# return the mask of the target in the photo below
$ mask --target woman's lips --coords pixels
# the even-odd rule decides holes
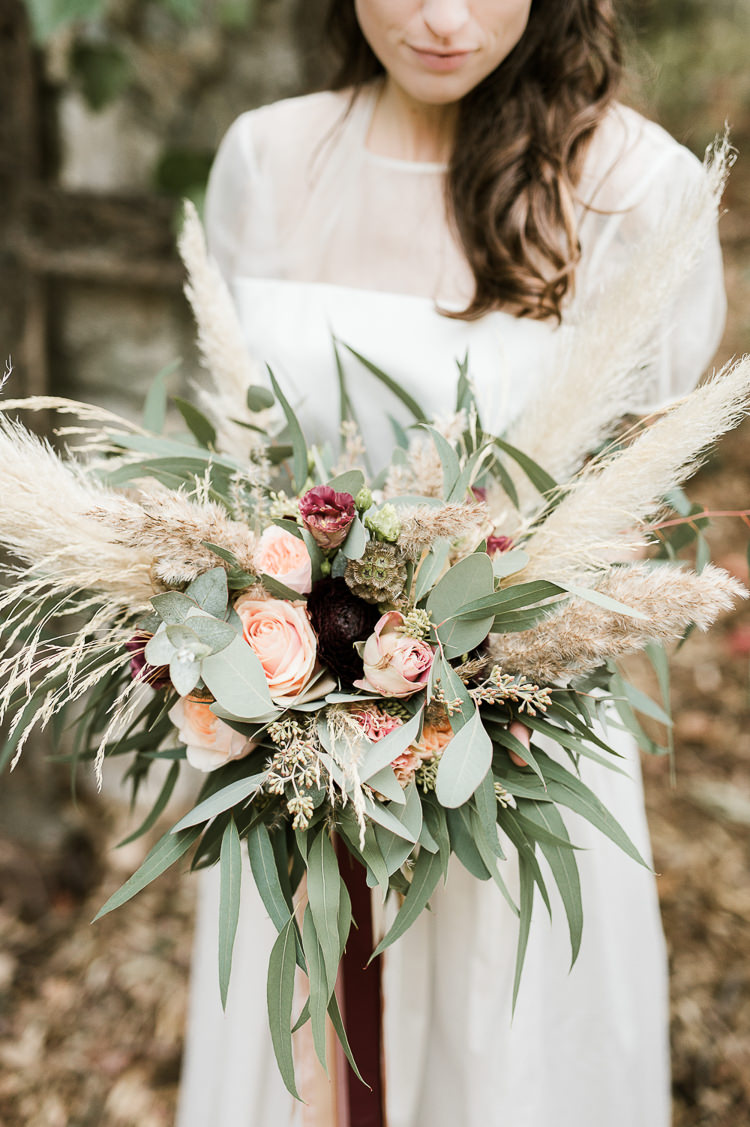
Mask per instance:
[[[474,53],[474,49],[466,49],[444,52],[440,52],[409,45],[411,51],[427,69],[439,72],[449,72],[458,69]]]

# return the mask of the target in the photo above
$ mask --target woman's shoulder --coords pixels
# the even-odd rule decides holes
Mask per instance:
[[[345,91],[323,91],[289,98],[248,110],[240,114],[229,127],[222,142],[223,146],[231,145],[241,149],[260,169],[269,161],[292,158],[315,148],[346,115],[351,96]]]
[[[621,103],[615,103],[604,117],[591,140],[579,186],[580,195],[585,204],[603,212],[626,211],[653,197],[663,198],[692,184],[703,174],[702,163],[691,151],[672,137],[666,130],[637,111]]]

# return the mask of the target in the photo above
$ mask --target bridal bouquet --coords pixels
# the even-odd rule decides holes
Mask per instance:
[[[644,426],[621,427],[656,320],[685,264],[685,244],[696,255],[713,219],[725,162],[718,160],[702,191],[661,229],[662,262],[648,287],[625,277],[571,337],[556,384],[499,436],[484,431],[467,361],[459,366],[455,412],[430,423],[417,404],[362,357],[414,415],[413,429],[397,428],[394,456],[380,474],[368,477],[342,377],[344,453],[308,445],[292,406],[271,372],[262,384],[250,369],[231,302],[206,252],[197,216],[188,211],[181,242],[202,355],[215,383],[201,407],[177,400],[190,437],[163,436],[164,380],[156,382],[142,427],[89,405],[48,398],[0,401],[0,541],[9,554],[1,602],[0,709],[13,717],[3,759],[16,764],[29,731],[67,711],[72,722],[69,761],[93,760],[99,779],[107,758],[126,756],[135,793],[157,760],[169,765],[160,795],[135,837],[150,830],[168,803],[183,764],[206,775],[195,806],[164,835],[99,915],[121,905],[191,850],[193,869],[219,863],[221,876],[219,980],[226,999],[239,906],[243,841],[261,897],[279,933],[268,966],[269,1017],[276,1055],[287,1086],[296,1095],[291,1047],[295,966],[309,976],[309,998],[295,1024],[310,1020],[316,1049],[324,1065],[327,1014],[351,1059],[333,986],[353,918],[333,839],[363,864],[370,887],[401,896],[400,908],[374,956],[396,941],[427,905],[453,854],[478,879],[493,880],[519,918],[517,992],[536,890],[550,906],[539,855],[560,890],[575,960],[581,939],[582,911],[576,856],[561,809],[583,816],[641,864],[635,845],[578,774],[582,758],[619,768],[597,720],[612,701],[621,721],[646,743],[636,712],[670,723],[665,710],[626,682],[614,663],[621,654],[648,647],[667,692],[661,643],[680,638],[693,623],[703,628],[745,592],[733,578],[708,564],[694,571],[677,562],[661,514],[671,506],[700,536],[700,523],[678,488],[714,441],[743,417],[750,403],[750,360],[741,361]],[[60,453],[9,416],[9,411],[51,409],[78,417],[57,433],[76,443]],[[502,874],[510,850],[517,856],[521,895],[515,904]],[[663,558],[625,562],[626,550],[656,542]],[[508,729],[515,719],[532,731],[530,751]],[[632,314],[619,316],[625,291]]]

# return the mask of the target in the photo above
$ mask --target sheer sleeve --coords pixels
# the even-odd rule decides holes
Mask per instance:
[[[642,245],[695,181],[706,174],[700,161],[658,126],[625,107],[618,107],[592,146],[581,187],[588,204],[580,227],[583,255],[578,287],[580,301],[595,300],[597,294],[615,274],[627,266],[634,248]],[[641,411],[663,406],[691,389],[710,364],[721,338],[727,311],[721,251],[716,227],[696,264],[687,271],[665,317],[655,348],[655,360],[645,376],[643,401],[633,407]]]
[[[248,111],[236,119],[222,139],[210,172],[205,205],[205,225],[209,250],[230,287],[238,273],[272,278],[279,275],[274,211],[268,186],[262,177],[256,154],[254,135],[257,115],[263,111]]]

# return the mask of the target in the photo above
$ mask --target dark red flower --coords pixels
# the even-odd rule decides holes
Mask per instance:
[[[378,608],[353,595],[343,578],[325,578],[315,584],[306,604],[310,619],[318,639],[318,653],[321,659],[343,682],[350,684],[363,676],[363,664],[353,644],[368,638],[380,616]]]
[[[493,556],[498,553],[506,552],[514,546],[512,538],[502,535],[492,535],[487,538],[487,543],[486,550],[488,555]]]
[[[300,515],[319,547],[326,551],[331,551],[339,547],[346,537],[355,515],[354,499],[350,493],[338,493],[328,486],[320,486],[308,490],[300,500],[299,505]]]
[[[131,656],[130,665],[132,679],[146,682],[155,690],[163,690],[171,685],[168,666],[156,667],[148,664],[145,658],[145,648],[152,635],[145,632],[138,631],[125,645]]]

